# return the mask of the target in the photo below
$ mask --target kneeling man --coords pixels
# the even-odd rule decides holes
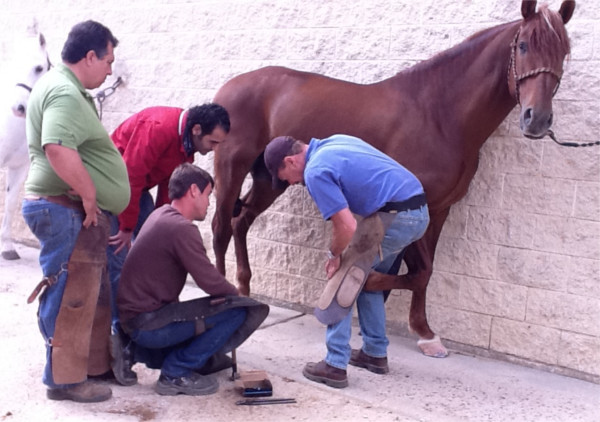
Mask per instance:
[[[237,288],[226,280],[210,262],[199,231],[193,221],[205,219],[214,180],[207,172],[190,163],[184,163],[175,169],[170,179],[168,188],[171,204],[164,205],[153,212],[144,224],[125,261],[117,296],[117,302],[122,333],[112,336],[112,346],[114,358],[113,369],[116,379],[130,379],[132,363],[139,362],[161,371],[155,390],[162,395],[173,395],[177,394],[202,395],[214,393],[218,388],[218,381],[210,373],[228,366],[216,361],[228,358],[225,354],[240,345],[260,324],[268,314],[268,306],[249,298],[239,296]],[[197,285],[210,296],[184,302],[178,300],[189,273]]]

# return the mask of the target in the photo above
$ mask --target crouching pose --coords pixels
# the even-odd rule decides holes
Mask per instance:
[[[170,179],[168,189],[172,203],[164,205],[153,212],[144,224],[125,261],[117,295],[117,303],[122,331],[112,336],[113,370],[118,381],[128,386],[134,378],[131,367],[136,361],[161,371],[155,390],[162,395],[206,395],[218,391],[218,381],[209,374],[231,366],[231,360],[224,354],[238,347],[259,326],[269,312],[268,306],[249,298],[239,296],[237,288],[228,282],[209,261],[199,230],[193,221],[205,219],[214,182],[208,173],[190,163],[184,163],[175,169]],[[183,302],[178,301],[189,273],[197,285],[210,296]]]

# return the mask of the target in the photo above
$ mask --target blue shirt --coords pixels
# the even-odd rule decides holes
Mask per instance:
[[[419,180],[408,170],[390,157],[358,138],[346,135],[334,135],[325,139],[312,139],[307,150],[304,182],[323,217],[327,220],[336,213],[346,208],[358,215],[365,217],[375,212],[387,202],[399,202],[423,193],[423,188]]]

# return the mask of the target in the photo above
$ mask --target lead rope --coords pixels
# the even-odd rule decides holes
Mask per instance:
[[[549,129],[546,134],[548,136],[555,142],[559,145],[563,146],[574,147],[584,147],[595,146],[600,145],[600,141],[585,143],[563,142],[558,141],[554,133],[551,129]]]

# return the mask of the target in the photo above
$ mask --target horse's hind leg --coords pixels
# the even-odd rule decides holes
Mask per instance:
[[[0,231],[0,237],[2,244],[2,250],[1,254],[3,259],[8,260],[16,260],[20,258],[14,247],[12,237],[12,226],[13,216],[17,209],[19,197],[20,188],[24,182],[28,171],[28,164],[20,166],[7,168],[6,177],[5,207],[4,214]]]
[[[250,291],[250,280],[252,275],[249,260],[247,244],[247,234],[251,225],[259,215],[267,209],[283,191],[273,191],[271,188],[271,179],[266,180],[262,178],[254,178],[252,187],[243,200],[244,203],[241,214],[233,222],[233,234],[236,254],[238,287],[241,294],[249,295]]]

